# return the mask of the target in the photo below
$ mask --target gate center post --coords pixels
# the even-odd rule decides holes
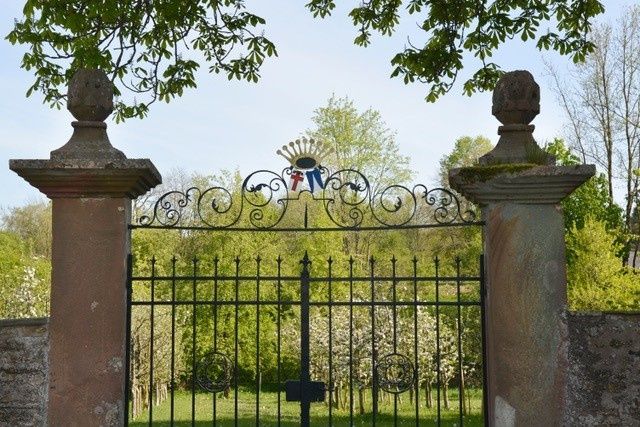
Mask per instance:
[[[310,426],[310,404],[309,387],[311,379],[310,376],[310,345],[309,341],[310,327],[310,315],[309,311],[310,305],[310,288],[309,290],[310,277],[309,266],[311,262],[306,251],[301,262],[302,266],[301,277],[301,350],[300,398],[301,402],[301,426],[306,427]]]

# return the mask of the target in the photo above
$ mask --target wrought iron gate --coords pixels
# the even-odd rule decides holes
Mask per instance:
[[[350,256],[325,257],[308,248],[311,253],[290,254],[288,258],[239,255],[224,259],[213,254],[187,260],[176,258],[129,259],[128,296],[128,422],[132,424],[211,422],[215,425],[427,425],[483,423],[484,392],[483,262],[482,257],[460,259],[419,258],[417,253],[407,259],[378,255],[366,259]],[[236,198],[233,192],[218,186],[165,193],[152,205],[153,213],[140,219],[131,229],[171,229],[181,233],[248,231],[277,233],[294,232],[385,230],[442,230],[482,225],[449,190],[395,185],[374,193],[367,179],[357,171],[319,172],[319,193],[310,193],[304,205],[302,226],[284,225],[288,203],[301,199],[301,193],[292,193],[286,180],[296,169],[288,168],[280,175],[263,170],[252,174],[243,183]],[[321,202],[332,225],[317,226],[306,204],[310,201]],[[261,173],[269,178],[256,183],[251,181]]]

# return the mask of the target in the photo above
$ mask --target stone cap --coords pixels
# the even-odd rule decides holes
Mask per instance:
[[[559,166],[541,166],[533,164],[504,164],[500,165],[459,168],[449,170],[449,182],[451,187],[473,202],[483,205],[494,203],[510,202],[520,204],[557,204],[596,173],[595,165]]]
[[[72,123],[74,130],[70,140],[63,146],[51,152],[50,160],[9,160],[9,168],[50,198],[109,197],[121,197],[136,198],[161,183],[161,176],[149,159],[127,159],[125,154],[111,145],[106,131],[107,125],[103,122],[113,110],[114,86],[104,71],[97,69],[78,69],[69,83],[67,102],[67,108],[77,120]]]
[[[9,160],[9,168],[50,198],[112,197],[125,197],[133,199],[145,193],[150,189],[161,183],[161,175],[149,159],[127,159],[108,161],[78,160],[19,160]]]

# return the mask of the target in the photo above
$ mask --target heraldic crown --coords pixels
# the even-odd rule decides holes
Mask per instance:
[[[298,169],[307,170],[317,168],[321,163],[325,157],[333,152],[333,148],[328,145],[313,139],[308,139],[303,137],[294,141],[282,146],[282,150],[277,150],[276,153],[286,159],[294,168]]]

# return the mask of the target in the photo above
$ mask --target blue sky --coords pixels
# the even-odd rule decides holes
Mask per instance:
[[[414,22],[407,22],[393,38],[377,37],[369,48],[353,46],[355,30],[347,16],[348,6],[340,6],[331,18],[323,20],[314,19],[304,8],[304,1],[272,0],[268,2],[250,1],[248,7],[267,19],[266,32],[276,44],[280,56],[264,64],[260,83],[230,82],[223,76],[200,73],[199,87],[169,104],[153,104],[148,118],[119,124],[109,121],[109,134],[112,144],[131,158],[147,157],[151,159],[163,174],[176,167],[206,174],[237,167],[245,174],[260,168],[281,170],[284,160],[275,154],[276,149],[310,128],[313,109],[323,106],[332,94],[350,97],[360,109],[373,108],[380,111],[389,128],[396,130],[400,151],[411,157],[411,167],[415,172],[414,181],[431,185],[436,179],[439,158],[452,149],[455,139],[465,135],[484,135],[497,142],[497,121],[491,114],[491,97],[489,93],[463,97],[460,84],[435,104],[425,103],[426,87],[419,84],[406,86],[400,79],[390,79],[392,55],[404,47],[407,34],[415,34]],[[24,47],[12,46],[4,39],[0,43],[1,74],[0,88],[0,207],[15,206],[43,197],[8,168],[8,158],[48,158],[50,151],[64,145],[71,133],[71,115],[65,110],[48,109],[39,94],[25,99],[25,93],[32,79],[31,74],[18,68]],[[514,41],[502,48],[494,58],[507,70],[526,69],[531,71],[541,87],[541,114],[534,120],[536,140],[541,143],[563,134],[564,121],[544,69],[541,53],[531,44]],[[23,1],[4,0],[0,16],[0,34],[6,35],[21,12]],[[605,0],[606,14],[599,19],[614,22],[626,2]],[[568,60],[553,53],[544,53],[545,57],[562,69],[568,66]],[[470,73],[478,64],[470,59],[465,63]]]

